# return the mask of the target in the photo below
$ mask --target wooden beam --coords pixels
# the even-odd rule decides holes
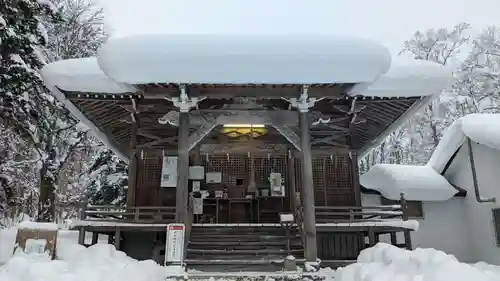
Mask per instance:
[[[182,223],[186,217],[187,208],[188,192],[188,182],[189,160],[189,133],[190,129],[189,124],[189,112],[181,112],[179,116],[179,120],[178,147],[177,155],[178,159],[177,166],[177,176],[176,199],[176,207],[175,222]]]
[[[134,207],[136,204],[137,182],[138,166],[138,155],[136,150],[138,142],[138,137],[137,137],[139,129],[137,117],[137,114],[132,113],[131,119],[136,121],[132,123],[130,143],[129,144],[131,153],[129,166],[128,169],[128,178],[127,201],[127,207]]]
[[[343,145],[340,143],[334,141],[336,140],[349,135],[348,133],[334,134],[332,132],[332,135],[325,137],[320,138],[318,137],[312,139],[311,144],[311,145],[322,144],[326,144],[334,146]]]
[[[305,247],[305,257],[307,261],[315,262],[317,258],[316,227],[315,216],[315,209],[314,188],[312,164],[311,144],[310,140],[308,112],[299,112],[299,118],[301,134],[302,170],[302,192],[304,216],[304,228],[306,244]]]
[[[145,148],[167,143],[168,144],[175,144],[175,141],[179,138],[176,136],[171,136],[173,137],[169,137],[160,139],[146,143],[138,145],[137,144],[137,148]]]

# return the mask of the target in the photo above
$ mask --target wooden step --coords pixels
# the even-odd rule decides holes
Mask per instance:
[[[197,245],[218,246],[258,246],[267,245],[271,246],[275,245],[278,246],[282,246],[287,244],[287,241],[193,241],[189,240],[189,245]]]
[[[189,247],[187,251],[189,256],[190,253],[197,254],[223,254],[221,253],[228,254],[247,254],[251,255],[268,254],[287,254],[289,251],[284,249],[260,249],[236,250],[214,249],[189,249]],[[299,253],[304,251],[301,249],[293,249],[289,252],[294,252]]]

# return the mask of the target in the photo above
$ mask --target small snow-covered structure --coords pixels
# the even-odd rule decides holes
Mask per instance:
[[[455,121],[446,131],[428,163],[424,166],[413,166],[390,164],[378,164],[366,173],[360,176],[360,183],[367,191],[363,196],[363,205],[379,204],[381,200],[394,199],[397,194],[404,193],[407,200],[420,207],[420,214],[416,214],[420,224],[418,232],[411,233],[414,247],[434,248],[452,254],[462,261],[467,262],[483,261],[500,266],[500,188],[498,184],[500,179],[500,114],[470,114]],[[376,190],[377,194],[370,194],[369,190]]]
[[[371,215],[365,220],[357,214],[361,207],[361,196],[357,170],[357,158],[454,82],[451,72],[443,66],[432,62],[392,60],[387,49],[377,42],[346,35],[273,35],[253,34],[199,35],[151,34],[109,39],[102,47],[97,57],[55,62],[45,66],[42,75],[47,85],[75,116],[124,159],[129,161],[127,214],[118,218],[125,210],[112,211],[94,206],[83,213],[86,218],[71,225],[86,231],[114,233],[116,247],[139,259],[155,257],[158,261],[166,241],[144,231],[158,232],[173,221],[186,223],[192,235],[187,250],[187,265],[228,265],[249,260],[239,260],[243,256],[251,259],[251,263],[272,265],[292,253],[300,260],[353,260],[366,245],[360,242],[370,233],[370,245],[375,244],[374,232],[408,232],[416,225],[403,217],[399,206],[368,211]],[[256,237],[274,235],[278,241],[285,241],[279,223],[279,213],[293,213],[298,226],[305,222],[298,248],[286,250],[282,245],[269,250],[264,238],[255,243],[230,245],[233,251],[222,257],[217,254],[234,241],[224,241],[222,237],[238,237],[249,231]],[[203,216],[191,217],[188,200],[199,193],[203,193]],[[268,181],[271,172],[280,175],[276,189]],[[110,220],[96,225],[92,218],[97,216]],[[219,200],[219,193],[225,194],[225,200]]]

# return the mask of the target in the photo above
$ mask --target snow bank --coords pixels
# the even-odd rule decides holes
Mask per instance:
[[[430,167],[424,166],[418,166],[391,164],[377,164],[364,174],[360,176],[360,184],[366,188],[379,191],[383,197],[393,200],[400,200],[400,193],[404,193],[407,200],[424,201],[442,201],[450,199],[458,192],[445,178]]]
[[[500,280],[500,267],[484,264],[471,265],[459,262],[455,257],[433,249],[417,249],[413,251],[408,251],[384,243],[380,243],[375,246],[361,252],[356,263],[340,269],[335,274],[335,281],[446,281],[496,281]]]
[[[14,249],[16,239],[17,231],[17,227],[11,227],[13,228],[0,229],[0,264],[7,262],[12,256]],[[56,253],[59,257],[60,249],[63,249],[69,245],[77,244],[78,240],[78,231],[66,230],[59,230],[58,233]],[[107,236],[100,234],[98,242],[100,244],[107,244]],[[92,238],[91,233],[87,233],[86,238],[86,243],[90,243]],[[23,224],[26,226],[29,224]],[[0,281],[4,281],[1,278]]]
[[[42,259],[37,255],[27,255],[21,252],[12,258],[4,265],[0,267],[0,280],[19,281],[85,281],[89,280],[124,281],[128,280],[139,281],[163,281],[167,274],[174,274],[169,269],[161,266],[150,260],[146,261],[138,261],[126,256],[123,252],[115,250],[114,246],[105,244],[97,244],[88,248],[76,244],[72,244],[59,248],[59,260],[52,261],[47,259]]]
[[[345,35],[290,35],[282,34],[268,35],[250,34],[246,35],[216,34],[182,35],[172,34],[149,34],[115,38],[110,38],[102,47],[98,56],[99,67],[113,80],[130,84],[163,83],[177,83],[282,84],[348,83],[372,83],[389,69],[391,59],[389,51],[382,45],[374,41]]]

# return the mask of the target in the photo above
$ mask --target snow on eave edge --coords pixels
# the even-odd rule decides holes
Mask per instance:
[[[129,158],[124,154],[123,154],[121,150],[116,147],[102,131],[98,129],[96,125],[87,118],[72,102],[68,100],[62,92],[55,86],[51,85],[46,85],[49,89],[56,98],[65,105],[65,106],[75,118],[79,120],[84,124],[89,127],[91,131],[94,135],[97,138],[107,146],[117,155],[124,161],[128,164]]]

